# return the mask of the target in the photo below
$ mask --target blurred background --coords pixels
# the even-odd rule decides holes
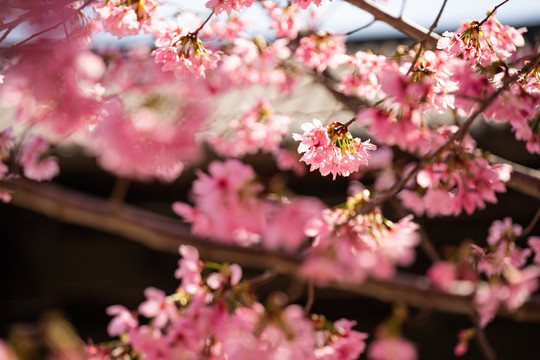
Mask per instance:
[[[40,359],[43,355],[43,334],[52,331],[51,324],[61,324],[85,341],[107,341],[106,327],[110,318],[104,312],[108,306],[119,303],[134,310],[144,298],[143,290],[150,285],[172,294],[179,283],[174,274],[179,256],[176,252],[159,251],[125,238],[62,222],[12,204],[0,204],[0,338],[18,339],[28,346],[28,359]],[[437,247],[454,246],[467,239],[483,243],[492,220],[511,216],[516,223],[526,226],[539,208],[538,201],[510,190],[499,196],[499,204],[491,205],[469,217],[434,219],[418,218]],[[410,309],[411,319],[406,325],[404,335],[418,345],[420,359],[452,359],[458,331],[470,326],[468,316],[422,311]],[[358,320],[357,330],[369,332],[372,339],[373,328],[391,314],[393,305],[335,290],[316,289],[313,312],[324,314],[333,321],[343,317]],[[71,149],[60,156],[61,173],[54,183],[103,199],[110,197],[117,181],[114,176],[101,170],[93,159],[76,149]],[[500,359],[540,360],[540,351],[535,343],[540,337],[540,324],[498,319],[487,327],[487,333]],[[312,173],[302,178],[280,175],[269,157],[259,155],[247,158],[265,183],[277,178],[298,194],[313,195],[324,193],[324,199],[330,206],[343,202],[346,196],[347,180],[339,179],[335,181]],[[188,201],[187,194],[195,175],[192,167],[172,184],[130,182],[125,202],[176,219],[170,208],[172,201]],[[527,153],[522,143],[516,142],[507,128],[482,124],[474,128],[473,133],[480,147],[507,159],[536,169],[540,168],[540,159]],[[509,2],[496,13],[500,22],[517,27],[527,26],[529,30],[525,35],[532,44],[538,40],[540,32],[540,0],[518,0]],[[335,0],[319,8],[321,26],[339,33],[345,33],[371,21],[372,16],[344,2]],[[436,31],[454,30],[463,19],[480,19],[500,1],[481,1],[451,0]],[[350,114],[340,108],[329,94],[313,85],[294,103],[283,101],[282,108],[310,109],[299,120],[318,114],[341,112],[341,116],[350,118]],[[377,23],[349,37],[351,48],[394,48],[404,37],[384,23]],[[443,1],[408,0],[379,2],[396,13],[429,28]],[[281,277],[257,289],[262,298],[271,291],[286,289],[299,294],[297,302],[303,305],[306,300],[303,285],[288,277]],[[148,37],[137,36],[122,41],[99,33],[94,39],[97,46],[124,46],[130,42],[152,42]],[[173,16],[178,9],[187,8],[205,13],[204,1],[170,1],[167,11]],[[246,13],[253,21],[253,33],[263,32],[267,22],[260,8],[255,6]],[[430,263],[420,250],[412,271],[422,274]],[[473,344],[464,359],[477,359],[482,357]],[[201,165],[202,169],[216,156],[209,152]],[[258,275],[258,270],[246,269],[246,276]],[[538,225],[532,234],[540,234]],[[19,33],[8,39],[14,42]]]

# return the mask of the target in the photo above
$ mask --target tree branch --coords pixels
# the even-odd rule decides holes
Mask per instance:
[[[168,252],[177,252],[180,244],[192,245],[198,247],[202,259],[235,263],[248,268],[264,270],[273,269],[277,272],[295,277],[299,277],[300,258],[258,248],[248,248],[220,243],[190,235],[189,228],[178,220],[128,205],[124,205],[119,208],[112,205],[108,200],[94,197],[50,183],[36,183],[20,180],[0,183],[1,187],[14,192],[11,204],[34,211],[64,222],[83,226],[122,236],[127,239],[137,242],[156,250]],[[434,290],[424,276],[399,273],[392,279],[388,280],[369,279],[360,285],[348,283],[330,283],[329,287],[387,302],[401,301],[415,307],[461,314],[474,314],[473,298],[469,295],[449,294]],[[525,322],[540,322],[540,299],[534,297],[512,314],[501,309],[498,315]]]
[[[418,41],[423,40],[428,35],[429,37],[426,41],[426,45],[432,48],[435,48],[440,36],[434,33],[430,33],[429,30],[415,23],[401,17],[395,16],[378,7],[374,1],[370,0],[344,0],[347,2],[373,15],[376,20],[382,21],[392,26],[405,34]]]

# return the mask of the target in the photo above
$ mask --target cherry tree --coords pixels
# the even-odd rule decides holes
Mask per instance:
[[[318,26],[318,7],[333,0],[201,0],[206,12],[184,10],[174,19],[164,9],[166,1],[143,0],[29,1],[9,0],[0,15],[0,101],[12,116],[0,126],[0,200],[70,222],[117,234],[158,249],[179,251],[178,289],[147,288],[137,310],[115,304],[103,310],[112,317],[107,330],[113,340],[102,344],[91,342],[60,359],[356,359],[417,359],[419,349],[401,331],[408,316],[404,306],[469,315],[471,326],[455,334],[455,355],[462,356],[474,340],[486,359],[498,358],[484,331],[497,316],[540,320],[540,301],[535,297],[540,273],[540,237],[533,233],[540,211],[524,225],[512,221],[512,213],[492,221],[482,242],[463,242],[447,255],[421,225],[437,217],[468,216],[494,204],[507,187],[540,200],[539,172],[500,158],[479,147],[470,127],[481,122],[503,125],[529,154],[540,154],[540,55],[537,44],[525,43],[526,28],[517,29],[498,22],[496,10],[513,5],[507,0],[494,5],[484,18],[464,21],[459,28],[439,34],[434,32],[448,3],[444,0],[429,30],[385,10],[384,1],[346,0],[354,7],[371,14],[374,20],[347,34],[337,34]],[[96,159],[101,167],[119,178],[117,190],[108,202],[46,181],[60,174],[58,149],[70,144]],[[315,287],[337,289],[400,305],[373,331],[357,320],[328,318],[311,312]],[[122,202],[128,181],[173,183],[188,171],[195,171],[188,202],[169,199],[174,220]],[[344,180],[348,195],[335,205],[324,201],[324,193],[295,194],[283,184],[276,186],[257,173],[250,159],[262,154],[273,161],[269,165],[288,177],[318,176]],[[301,96],[307,84],[320,84],[350,116],[307,117],[296,111],[279,111],[279,100]],[[348,49],[347,36],[362,30],[377,20],[388,23],[411,38],[391,53]],[[307,304],[295,303],[286,289],[258,298],[257,287],[285,274],[298,279],[308,289]],[[100,48],[91,37],[102,31],[124,39],[143,33],[152,37],[153,43]],[[270,36],[254,35],[245,12],[257,8],[268,16]],[[422,274],[407,271],[421,252],[432,261]],[[0,358],[18,358],[6,342],[0,342]],[[243,268],[262,270],[259,276],[243,277]],[[387,213],[389,203],[396,211]]]

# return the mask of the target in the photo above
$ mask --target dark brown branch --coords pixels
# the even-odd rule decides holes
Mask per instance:
[[[499,163],[511,165],[513,169],[510,180],[507,184],[509,188],[524,194],[540,200],[540,170],[533,169],[507,160],[492,154],[488,157],[491,163]]]
[[[376,20],[382,21],[392,26],[405,34],[418,41],[421,41],[425,36],[429,34],[429,38],[426,42],[427,46],[434,48],[440,38],[439,34],[431,33],[430,35],[428,29],[401,17],[397,17],[390,14],[377,6],[376,2],[369,0],[344,0],[349,3],[373,15]]]
[[[178,220],[124,204],[119,212],[106,200],[87,195],[49,183],[35,183],[23,180],[0,183],[0,187],[13,191],[12,204],[34,211],[64,222],[83,226],[118,235],[160,251],[177,252],[179,245],[184,244],[192,245],[198,247],[202,259],[235,263],[248,268],[264,270],[273,269],[277,272],[295,277],[299,276],[300,258],[258,248],[247,248],[219,243],[190,235],[189,228]],[[471,314],[475,311],[472,296],[442,293],[432,288],[423,276],[398,273],[392,280],[379,280],[369,279],[360,285],[348,283],[330,283],[329,287],[387,302],[399,301],[419,308],[462,314]],[[521,308],[511,314],[501,310],[499,315],[526,322],[540,322],[540,299],[534,298],[525,303]]]
[[[473,322],[475,329],[475,338],[478,345],[483,355],[486,360],[497,360],[497,356],[490,343],[484,329],[480,326],[477,318],[473,315],[470,320]]]

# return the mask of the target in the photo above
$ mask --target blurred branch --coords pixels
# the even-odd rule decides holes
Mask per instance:
[[[190,235],[188,227],[178,220],[128,205],[120,207],[112,206],[108,200],[91,196],[50,183],[36,183],[20,180],[0,183],[1,187],[14,192],[11,204],[34,211],[64,222],[84,226],[117,235],[142,244],[156,250],[168,252],[176,252],[180,244],[195,245],[199,250],[201,257],[206,260],[223,261],[254,269],[266,270],[273,269],[277,272],[295,277],[299,276],[300,258],[259,248],[248,248],[220,243]],[[399,273],[392,279],[388,280],[369,279],[360,285],[347,283],[330,283],[330,288],[364,296],[387,302],[401,301],[415,307],[447,312],[465,314],[474,314],[474,304],[471,296],[443,293],[432,288],[425,277],[411,274]],[[512,314],[501,309],[499,315],[526,322],[540,322],[540,298],[533,298]]]
[[[440,38],[439,34],[432,33],[427,29],[417,24],[399,16],[395,16],[380,8],[377,5],[373,0],[344,0],[347,2],[373,15],[376,20],[382,21],[392,26],[405,34],[418,41],[423,40],[428,35],[429,37],[426,41],[426,46],[429,47],[434,48]]]

